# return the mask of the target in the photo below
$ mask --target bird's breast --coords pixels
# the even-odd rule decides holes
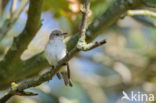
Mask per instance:
[[[56,65],[57,62],[63,58],[66,54],[66,47],[64,43],[63,42],[63,41],[56,40],[53,40],[49,41],[49,42],[46,47],[45,51],[46,57],[48,60],[49,64],[54,65]]]

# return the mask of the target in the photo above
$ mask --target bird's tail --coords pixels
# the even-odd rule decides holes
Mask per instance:
[[[69,85],[71,87],[72,87],[72,83],[69,77],[68,78],[68,73],[66,72],[61,72],[64,82],[64,83],[67,87]]]
[[[72,83],[70,77],[70,70],[69,63],[65,64],[67,65],[67,71],[65,71],[61,72],[62,76],[64,80],[64,84],[67,86],[70,85],[68,86],[72,87]]]

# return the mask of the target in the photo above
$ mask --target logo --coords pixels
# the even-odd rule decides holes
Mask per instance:
[[[123,95],[121,99],[121,101],[129,101],[142,102],[149,102],[154,101],[154,94],[150,94],[144,93],[138,91],[138,92],[131,91],[129,94],[129,96],[124,90],[122,93]]]

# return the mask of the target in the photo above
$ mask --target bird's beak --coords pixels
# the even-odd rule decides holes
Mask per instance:
[[[66,36],[68,33],[62,33],[62,35]]]

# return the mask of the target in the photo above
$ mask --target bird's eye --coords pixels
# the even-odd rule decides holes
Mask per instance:
[[[56,33],[56,36],[59,36],[59,33]]]

